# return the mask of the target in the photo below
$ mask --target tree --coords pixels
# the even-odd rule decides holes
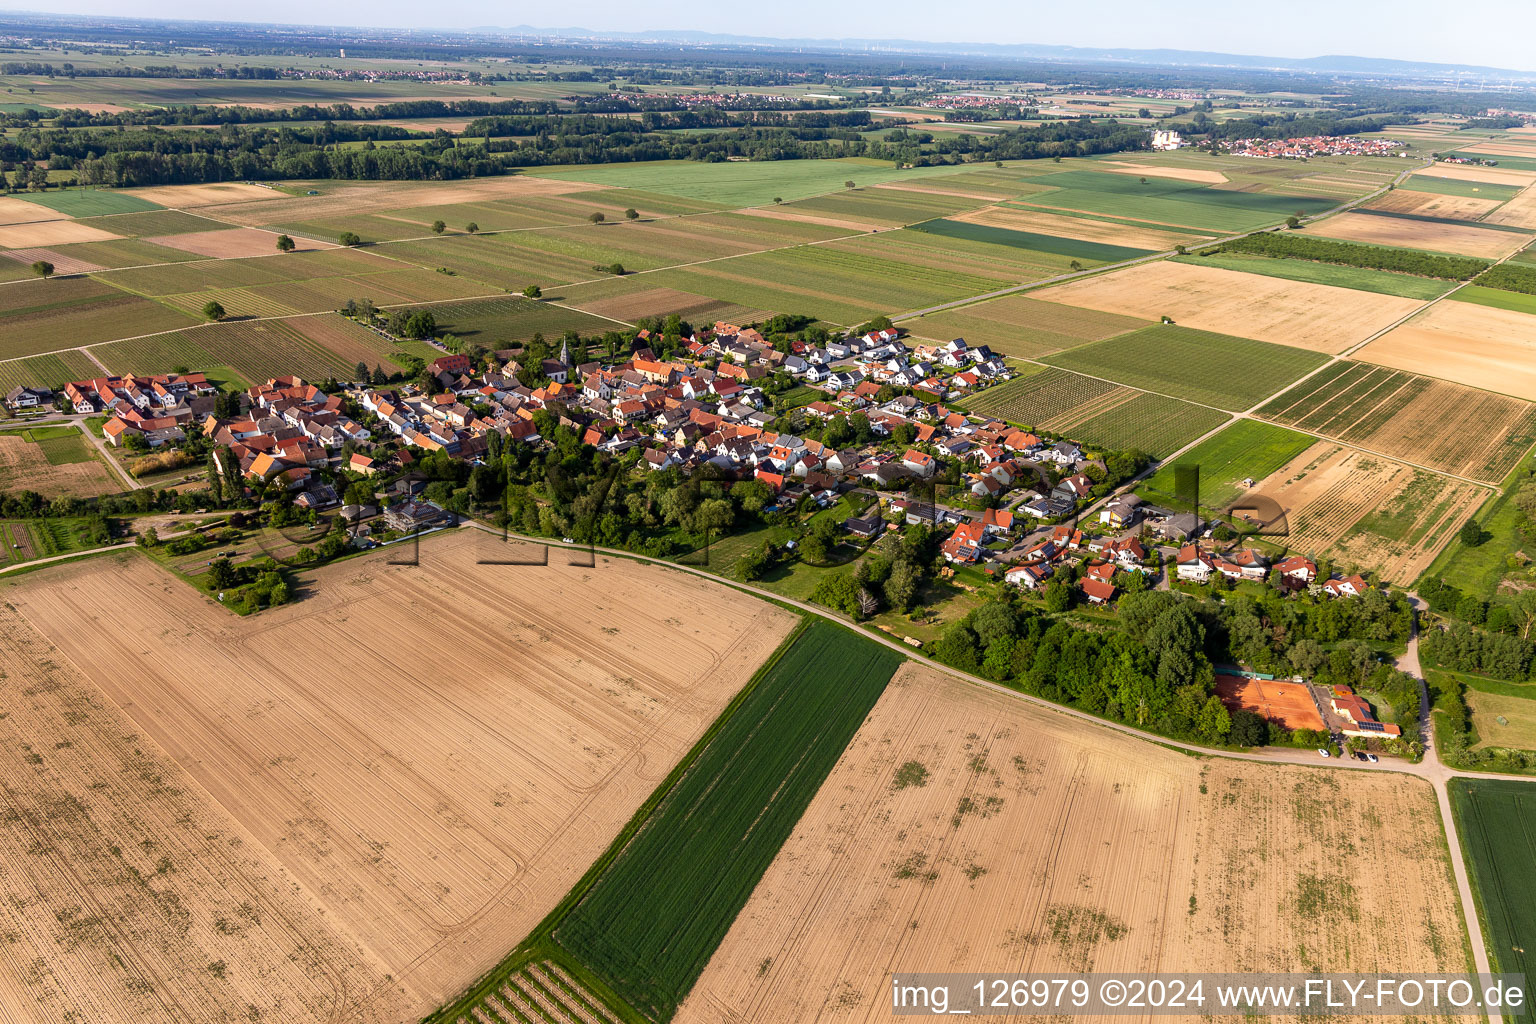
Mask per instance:
[[[1460,528],[1459,537],[1462,544],[1467,547],[1478,547],[1485,541],[1485,535],[1480,525],[1474,520],[1469,520]]]
[[[214,321],[222,320],[227,313],[220,303],[215,300],[209,300],[202,308],[202,314],[207,320]]]
[[[358,235],[353,232],[348,231],[340,234],[338,240],[340,245],[348,247],[354,247],[360,245],[362,240]]]
[[[1075,259],[1070,262],[1069,266],[1072,271],[1079,271],[1083,269],[1081,262]]]
[[[1295,216],[1288,216],[1285,221],[1286,227],[1289,229],[1295,229],[1300,227],[1301,222],[1299,218]]]
[[[589,222],[595,225],[601,224],[605,221],[605,217],[603,213],[599,211],[595,211],[588,216]]]
[[[446,226],[445,222],[439,219],[434,221],[430,227],[434,234],[442,234],[446,231]]]
[[[471,235],[476,234],[479,230],[479,226],[476,222],[472,221],[465,225],[465,231]]]
[[[614,262],[606,267],[607,272],[616,276],[623,276],[627,273],[622,263]]]
[[[638,211],[633,208],[629,208],[624,211],[624,215],[627,220],[633,221],[638,219],[640,215],[639,215]]]
[[[782,197],[773,197],[773,201],[776,205],[784,203]]]
[[[529,299],[539,299],[543,296],[540,286],[536,284],[530,284],[524,288],[522,294]]]
[[[213,591],[223,591],[234,585],[238,579],[233,566],[227,558],[220,557],[213,560],[208,573],[209,589]]]
[[[369,371],[365,362],[359,360],[354,369],[353,381],[359,383],[364,383],[368,382],[370,378]]]
[[[854,180],[846,180],[844,184],[846,189],[852,190],[856,187]]]
[[[292,252],[296,247],[295,243],[291,237],[286,234],[280,234],[276,240],[276,249],[281,252],[286,253]]]
[[[1231,713],[1229,740],[1236,746],[1254,747],[1266,745],[1268,736],[1267,723],[1263,717],[1254,712],[1246,710],[1239,710]]]
[[[31,263],[31,271],[37,276],[46,279],[55,273],[55,266],[51,262],[44,260],[39,260]]]

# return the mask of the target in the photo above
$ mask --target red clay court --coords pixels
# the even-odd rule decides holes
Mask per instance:
[[[1325,727],[1306,685],[1288,681],[1255,679],[1219,674],[1215,681],[1215,692],[1229,711],[1248,710],[1292,729],[1321,730]]]

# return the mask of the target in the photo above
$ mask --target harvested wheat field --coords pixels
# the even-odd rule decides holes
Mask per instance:
[[[1487,223],[1498,224],[1536,230],[1536,188],[1527,187],[1486,218]]]
[[[40,443],[31,441],[19,434],[0,434],[0,492],[35,491],[49,499],[62,496],[83,498],[116,493],[125,490],[125,484],[89,448],[82,435],[77,445],[70,445],[72,439],[66,438]],[[49,460],[51,446],[55,461]]]
[[[1354,353],[1355,359],[1429,375],[1478,388],[1536,401],[1536,316],[1469,302],[1444,301]]]
[[[1150,177],[1166,178],[1210,184],[1222,184],[1231,180],[1219,170],[1141,164],[1116,161],[1104,161],[1102,169],[1114,173]]]
[[[0,225],[69,219],[67,215],[35,203],[8,197],[0,196]]]
[[[1191,245],[1212,237],[1185,232],[1160,230],[1152,226],[1134,226],[1011,207],[994,206],[975,211],[953,215],[947,219],[1021,231],[1156,251],[1168,250],[1179,244]]]
[[[1463,928],[1432,791],[1420,780],[1214,758],[1197,760],[911,664],[898,673],[786,842],[674,1020],[682,1024],[888,1021],[892,972],[1324,971],[1467,970],[1460,940]]]
[[[1457,220],[1478,220],[1501,205],[1500,200],[1475,197],[1446,195],[1398,189],[1387,193],[1368,203],[1365,208],[1382,211]]]
[[[793,616],[700,578],[621,560],[571,567],[558,551],[549,567],[477,564],[527,553],[479,533],[461,532],[421,542],[418,566],[388,564],[410,550],[394,547],[314,573],[302,602],[242,620],[134,553],[48,571],[0,588],[14,612],[3,621],[26,655],[6,658],[3,734],[15,732],[43,757],[35,767],[10,743],[4,764],[12,803],[38,810],[0,830],[9,899],[0,908],[0,932],[20,937],[0,954],[0,996],[20,1021],[245,1020],[251,1003],[263,1022],[413,1022],[491,967],[549,912],[792,626]],[[165,1009],[171,999],[200,1007],[195,1013]]]
[[[273,255],[278,252],[276,245],[279,233],[255,228],[223,229],[146,238],[144,241],[212,258],[224,259]],[[339,248],[333,243],[300,237],[294,240],[296,244],[295,251]]]
[[[183,209],[231,203],[285,198],[285,193],[272,188],[244,183],[215,183],[210,184],[176,185],[127,189],[122,193],[172,209]]]
[[[20,262],[29,264],[41,260],[49,262],[53,265],[57,274],[65,275],[87,273],[107,269],[99,265],[61,252],[44,248],[31,248],[29,249],[10,249],[0,252],[4,257]]]
[[[1259,483],[1248,497],[1272,499],[1284,512],[1288,536],[1281,541],[1302,554],[1329,558],[1336,567],[1378,572],[1385,581],[1406,585],[1416,579],[1488,496],[1491,490],[1331,442],[1319,442]]]
[[[115,239],[122,236],[88,225],[70,220],[50,220],[31,223],[20,223],[0,226],[0,248],[26,248]]]
[[[840,218],[788,208],[775,206],[773,207],[754,207],[744,208],[736,212],[744,215],[777,220],[813,224],[837,228],[862,233],[871,231],[870,221],[858,221]]]
[[[1445,253],[1487,258],[1501,258],[1520,249],[1535,236],[1517,232],[1496,230],[1464,224],[1417,220],[1406,217],[1360,212],[1347,212],[1308,226],[1305,230],[1310,234],[1347,241],[1422,249]]]
[[[1536,172],[1462,164],[1437,163],[1433,166],[1413,173],[1418,176],[1519,186],[1525,186],[1536,183]]]
[[[1359,342],[1423,305],[1417,300],[1190,264],[1158,261],[1029,293],[1034,298],[1149,319],[1167,315],[1183,326],[1334,353]]]
[[[1459,154],[1468,154],[1519,157],[1536,157],[1536,145],[1515,140],[1513,141],[1487,142],[1462,148],[1456,151]]]

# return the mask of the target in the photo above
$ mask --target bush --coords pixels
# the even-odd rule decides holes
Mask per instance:
[[[353,247],[360,245],[362,241],[358,235],[349,231],[340,234],[338,238],[339,245]]]

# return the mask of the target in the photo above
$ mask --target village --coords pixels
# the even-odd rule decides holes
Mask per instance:
[[[239,393],[222,393],[201,373],[99,378],[69,382],[57,396],[43,387],[16,388],[5,399],[14,412],[36,412],[54,405],[77,416],[105,416],[101,437],[112,447],[135,451],[171,450],[199,437],[221,479],[239,479],[251,493],[307,513],[340,509],[355,546],[438,525],[473,511],[423,499],[425,480],[412,473],[413,463],[434,453],[477,467],[508,445],[546,446],[550,429],[563,425],[596,451],[631,460],[636,472],[674,471],[681,480],[705,471],[716,479],[764,484],[776,508],[829,507],[842,495],[861,494],[868,504],[841,523],[844,536],[855,548],[909,524],[935,530],[945,564],[974,583],[998,579],[1024,591],[1039,591],[1055,580],[1086,606],[1109,606],[1124,591],[1252,580],[1337,598],[1357,597],[1371,586],[1360,574],[1320,580],[1313,560],[1240,543],[1224,523],[1149,504],[1122,486],[1147,466],[1140,453],[1106,453],[960,409],[966,396],[1014,376],[1006,360],[959,338],[940,344],[919,343],[887,325],[815,345],[798,340],[778,349],[753,328],[720,322],[677,340],[673,360],[658,359],[650,330],[636,332],[627,359],[573,363],[567,338],[557,356],[537,361],[533,388],[512,352],[496,353],[478,369],[470,354],[444,352],[414,381],[385,385],[333,382],[329,391],[296,377],[274,378]]]

